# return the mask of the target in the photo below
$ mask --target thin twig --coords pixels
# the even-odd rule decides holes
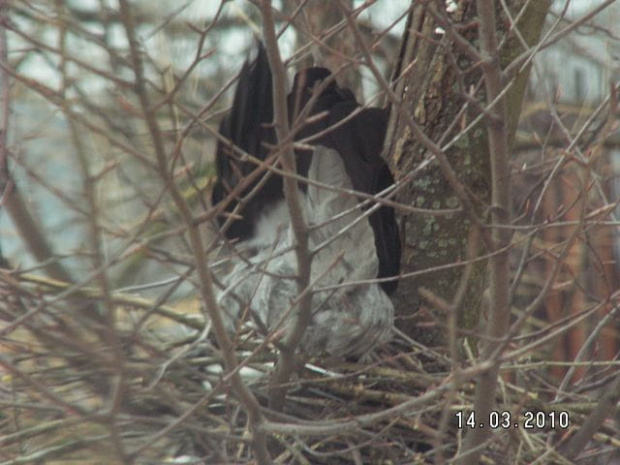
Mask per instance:
[[[287,175],[297,173],[295,156],[291,142],[280,148],[282,154],[280,158],[285,175],[283,179],[285,197],[291,220],[291,224],[295,240],[295,253],[297,261],[297,289],[301,297],[294,321],[283,343],[276,372],[273,376],[269,401],[272,408],[281,408],[287,391],[285,385],[296,369],[296,351],[312,318],[312,292],[305,292],[310,282],[312,256],[308,248],[309,240],[309,232],[304,215],[296,178]],[[289,139],[289,118],[286,97],[286,72],[279,53],[271,2],[270,0],[260,0],[259,5],[263,20],[263,31],[266,49],[273,77],[274,123],[278,142],[281,144]]]
[[[482,359],[493,363],[494,367],[483,374],[477,382],[474,403],[474,410],[479,418],[487,418],[493,408],[499,372],[498,356],[494,353],[499,340],[503,338],[508,330],[510,319],[510,289],[509,248],[512,233],[507,229],[494,227],[491,232],[491,251],[503,250],[489,258],[490,286],[490,305],[486,333],[489,339],[482,353]],[[491,169],[492,203],[491,219],[494,225],[507,225],[511,223],[510,173],[507,128],[506,101],[501,97],[492,108],[486,108],[491,117],[487,119],[487,134]],[[479,21],[479,32],[480,52],[483,58],[482,67],[486,91],[486,98],[488,102],[495,100],[503,91],[498,40],[496,28],[495,3],[490,0],[477,0],[476,4]],[[485,443],[490,433],[489,428],[473,428],[468,431],[463,445],[462,458],[458,461],[462,465],[474,465],[478,463],[482,450],[480,446]]]
[[[137,39],[133,17],[128,0],[120,0],[119,4],[123,23],[129,44],[132,66],[135,76],[135,88],[148,129],[153,142],[159,173],[170,193],[176,206],[188,228],[188,234],[191,246],[196,258],[196,268],[199,279],[199,289],[209,317],[213,326],[213,331],[221,348],[224,357],[226,370],[231,373],[231,382],[234,390],[246,408],[249,416],[252,433],[252,443],[256,458],[261,464],[270,464],[271,460],[266,443],[266,437],[261,430],[263,419],[257,399],[247,387],[236,369],[238,364],[233,345],[226,331],[222,313],[215,297],[213,282],[200,232],[187,202],[176,186],[169,170],[167,157],[159,124],[152,110],[152,106],[146,89],[142,58]]]

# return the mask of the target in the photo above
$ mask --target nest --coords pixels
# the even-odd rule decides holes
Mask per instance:
[[[169,313],[172,309],[155,305],[127,296],[112,296],[116,319],[97,316],[102,304],[101,296],[83,290],[79,296],[58,301],[58,283],[13,277],[3,273],[0,297],[2,369],[0,458],[3,464],[32,463],[38,460],[56,464],[97,459],[101,463],[194,463],[199,464],[256,463],[252,445],[256,433],[249,407],[234,394],[231,375],[223,370],[223,354],[198,320]],[[277,352],[252,331],[238,335],[236,349],[242,379],[260,405],[261,427],[275,463],[308,464],[381,464],[438,463],[457,456],[471,419],[475,378],[484,369],[469,361],[454,362],[441,350],[425,347],[398,334],[391,343],[378,348],[364,361],[307,360],[287,385],[285,401],[278,405],[269,405]],[[595,389],[609,381],[610,367],[603,367],[585,390],[565,396],[561,402],[551,403],[557,389],[543,375],[548,365],[530,358],[504,364],[496,401],[496,416],[487,420],[498,422],[482,454],[483,464],[526,464],[545,456],[545,463],[570,463],[554,451],[579,428],[596,402]],[[609,421],[594,437],[586,457],[607,457],[620,446],[618,426]],[[149,329],[148,318],[156,314],[176,319],[175,325],[204,330],[191,332]],[[529,415],[534,416],[530,427],[525,427]],[[509,413],[510,424],[503,423]]]

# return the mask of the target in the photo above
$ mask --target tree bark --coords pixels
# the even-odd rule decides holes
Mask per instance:
[[[418,170],[399,193],[397,200],[405,205],[437,212],[404,214],[400,217],[403,240],[403,274],[441,268],[401,280],[396,297],[397,328],[424,344],[441,345],[446,344],[445,308],[439,311],[422,299],[419,291],[422,287],[445,301],[457,313],[459,329],[475,329],[480,322],[482,301],[487,282],[487,269],[485,260],[477,260],[469,270],[467,284],[461,282],[468,255],[482,255],[486,250],[474,246],[478,241],[472,240],[471,214],[461,211],[442,214],[440,210],[462,209],[461,203],[435,160],[422,169],[417,168],[428,158],[428,152],[420,141],[416,139],[396,108],[392,108],[388,137],[387,154],[397,179],[402,180]],[[413,2],[394,77],[402,76],[395,88],[405,107],[425,134],[443,149],[461,183],[466,186],[477,216],[483,224],[490,208],[491,195],[489,147],[484,117],[467,132],[463,132],[480,114],[485,105],[481,66],[472,59],[468,46],[478,49],[478,24],[474,2],[458,2],[457,10],[447,14],[444,2]],[[516,73],[506,96],[508,142],[512,146],[529,74],[529,66]],[[529,48],[538,42],[550,1],[531,2],[520,16],[517,28]],[[511,22],[497,5],[499,38],[502,42],[500,53],[502,69],[527,50],[526,45],[508,32]],[[520,0],[512,3],[512,18],[516,17],[527,2]],[[458,301],[454,300],[461,283],[463,290]],[[447,144],[461,133],[459,140],[445,148]],[[463,38],[463,44],[455,39],[456,34]]]

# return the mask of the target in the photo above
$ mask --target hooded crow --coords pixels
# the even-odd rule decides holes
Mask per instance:
[[[324,353],[334,356],[362,355],[377,344],[389,338],[393,323],[393,306],[387,295],[395,290],[400,269],[401,246],[394,212],[391,207],[381,206],[366,214],[369,205],[361,203],[357,196],[347,195],[342,190],[354,190],[365,194],[376,195],[393,185],[394,181],[388,166],[381,157],[388,116],[383,109],[361,107],[350,90],[339,86],[326,68],[313,67],[298,72],[287,100],[290,126],[294,134],[297,170],[300,176],[338,189],[324,189],[312,183],[300,182],[300,197],[309,232],[309,246],[313,254],[311,271],[313,319],[301,343],[302,349],[311,355]],[[268,332],[286,328],[296,310],[296,258],[292,248],[295,242],[283,193],[282,177],[268,170],[258,168],[256,162],[248,159],[247,154],[278,167],[274,154],[277,141],[273,124],[273,100],[272,77],[264,47],[260,43],[256,58],[245,63],[241,72],[231,111],[222,121],[216,156],[217,179],[212,192],[212,201],[223,213],[218,219],[223,235],[230,241],[245,245],[252,253],[233,258],[232,270],[220,279],[225,287],[219,294],[219,300],[232,330],[247,309],[259,328]],[[371,281],[376,278],[384,278],[379,284]]]

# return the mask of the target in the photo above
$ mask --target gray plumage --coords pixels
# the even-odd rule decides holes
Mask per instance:
[[[378,344],[389,340],[392,331],[394,309],[392,303],[380,285],[373,283],[350,284],[359,281],[376,279],[379,266],[373,231],[355,196],[317,187],[310,184],[305,192],[299,191],[307,224],[310,228],[309,239],[310,251],[320,248],[313,258],[311,270],[312,294],[312,320],[301,342],[301,349],[308,354],[317,355],[325,354],[336,357],[361,356]],[[245,312],[248,321],[259,320],[257,325],[280,337],[291,327],[297,307],[298,288],[295,279],[298,264],[291,248],[295,241],[285,203],[281,201],[258,220],[250,257],[233,257],[233,270],[222,278],[224,287],[217,299],[225,314],[229,330],[234,330]],[[335,150],[317,145],[313,154],[308,176],[309,180],[344,189],[352,189],[352,184],[341,157]],[[252,316],[247,315],[246,309],[250,309]]]

